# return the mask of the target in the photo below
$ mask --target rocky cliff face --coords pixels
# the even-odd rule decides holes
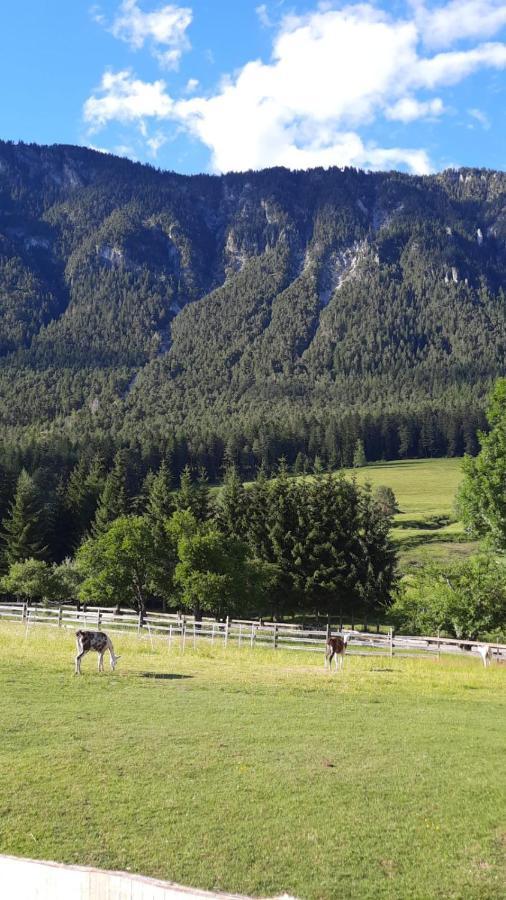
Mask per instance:
[[[0,393],[18,398],[0,406],[0,421],[15,428],[36,423],[73,429],[90,416],[112,431],[130,426],[141,414],[180,425],[195,414],[212,421],[243,410],[320,408],[328,402],[348,407],[409,402],[415,397],[448,403],[463,387],[481,397],[493,377],[503,370],[505,348],[506,174],[471,170],[420,178],[393,173],[366,174],[352,170],[290,172],[281,168],[255,173],[183,177],[77,147],[41,147],[0,143]]]

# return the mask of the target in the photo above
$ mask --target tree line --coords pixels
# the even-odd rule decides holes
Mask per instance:
[[[217,615],[282,615],[287,613],[372,614],[389,602],[396,580],[396,554],[389,535],[395,504],[387,491],[374,496],[368,488],[360,488],[353,479],[318,471],[309,479],[293,479],[283,461],[272,480],[261,470],[253,483],[245,487],[235,467],[228,467],[221,489],[213,496],[204,473],[195,478],[185,469],[178,491],[173,490],[166,462],[146,477],[141,495],[129,499],[124,456],[118,454],[112,469],[104,478],[95,463],[73,475],[69,495],[79,522],[80,536],[75,532],[72,556],[52,561],[48,542],[41,528],[41,508],[35,480],[23,471],[4,523],[4,570],[1,587],[9,595],[32,600],[77,599],[104,604],[127,604],[142,612],[148,607],[189,609],[198,617],[207,612]]]

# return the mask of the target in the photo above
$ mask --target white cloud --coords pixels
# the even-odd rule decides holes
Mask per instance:
[[[186,32],[192,21],[192,10],[187,7],[179,7],[171,4],[163,6],[151,12],[144,12],[140,9],[136,0],[123,0],[109,30],[115,37],[129,44],[132,49],[139,50],[147,43],[160,64],[167,68],[177,68],[182,54],[190,46]]]
[[[445,110],[441,98],[437,98],[427,101],[419,101],[412,97],[403,97],[385,110],[385,115],[387,119],[400,121],[407,123],[422,118],[434,118],[443,114]]]
[[[184,94],[189,94],[194,93],[197,89],[199,85],[199,80],[195,78],[190,78],[187,82],[184,89]]]
[[[109,71],[105,72],[97,92],[85,101],[83,112],[85,122],[90,126],[91,131],[96,131],[113,121],[119,121],[124,123],[141,121],[148,116],[165,119],[170,116],[173,104],[171,99],[166,93],[164,80],[159,80],[152,83],[147,83],[135,78],[129,69],[114,73]]]
[[[265,3],[256,7],[255,11],[261,24],[264,28],[268,28],[272,27],[272,22],[269,15],[267,6]]]
[[[153,137],[147,138],[146,143],[150,151],[151,156],[155,158],[157,155],[160,148],[167,142],[168,138],[160,132],[157,132]]]
[[[480,43],[461,49],[451,49],[457,30],[448,35],[447,50],[431,54],[423,51],[423,39],[435,41],[440,20],[431,26],[431,16],[446,9],[450,21],[457,5],[471,7],[457,0],[431,11],[415,0],[411,17],[393,17],[366,2],[335,9],[322,6],[308,15],[285,17],[274,40],[271,62],[251,61],[231,77],[225,78],[213,94],[184,98],[189,86],[177,99],[168,96],[164,82],[142,83],[128,73],[108,74],[109,83],[101,82],[101,96],[90,97],[85,106],[87,121],[96,126],[115,117],[114,109],[123,120],[148,117],[172,119],[209,147],[213,169],[223,171],[278,165],[298,168],[321,165],[352,165],[365,167],[404,166],[413,172],[426,173],[431,165],[424,148],[379,147],[368,142],[359,131],[380,118],[408,123],[418,118],[443,116],[445,110],[442,98],[415,95],[457,83],[482,67],[506,68],[506,44],[496,42]],[[473,19],[469,13],[458,34],[469,37]],[[483,34],[484,23],[475,26],[479,35]]]
[[[466,112],[473,118],[480,123],[485,130],[489,130],[491,126],[489,118],[483,111],[478,108],[471,108]]]
[[[442,52],[431,58],[421,59],[411,74],[411,85],[431,89],[443,85],[453,85],[458,83],[478,69],[485,67],[501,69],[506,67],[506,44],[500,43],[485,43],[471,49],[462,51]]]
[[[428,8],[422,0],[414,0],[411,4],[415,12],[415,18],[424,41],[430,47],[442,47],[449,46],[458,40],[490,37],[506,24],[506,5],[503,0],[453,0],[443,6]]]

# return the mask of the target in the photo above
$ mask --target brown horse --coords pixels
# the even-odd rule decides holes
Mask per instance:
[[[335,637],[330,637],[327,639],[325,653],[325,667],[329,666],[329,671],[331,671],[331,664],[333,659],[335,659],[335,663],[336,671],[343,668],[344,662],[344,657],[348,641],[351,635],[347,634],[345,635],[338,635]]]

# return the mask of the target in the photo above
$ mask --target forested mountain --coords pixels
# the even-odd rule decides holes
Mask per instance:
[[[484,398],[496,376],[504,372],[506,336],[506,173],[480,170],[448,171],[429,177],[335,169],[292,172],[282,168],[221,176],[182,176],[79,147],[0,143],[0,420],[4,445],[26,449],[42,442],[48,447],[101,448],[105,456],[120,446],[141,446],[144,456],[176,454],[175,467],[205,465],[213,478],[219,471],[224,457],[235,460],[245,473],[284,454],[291,460],[320,458],[333,465],[351,462],[358,438],[364,442],[367,458],[473,451]]]

